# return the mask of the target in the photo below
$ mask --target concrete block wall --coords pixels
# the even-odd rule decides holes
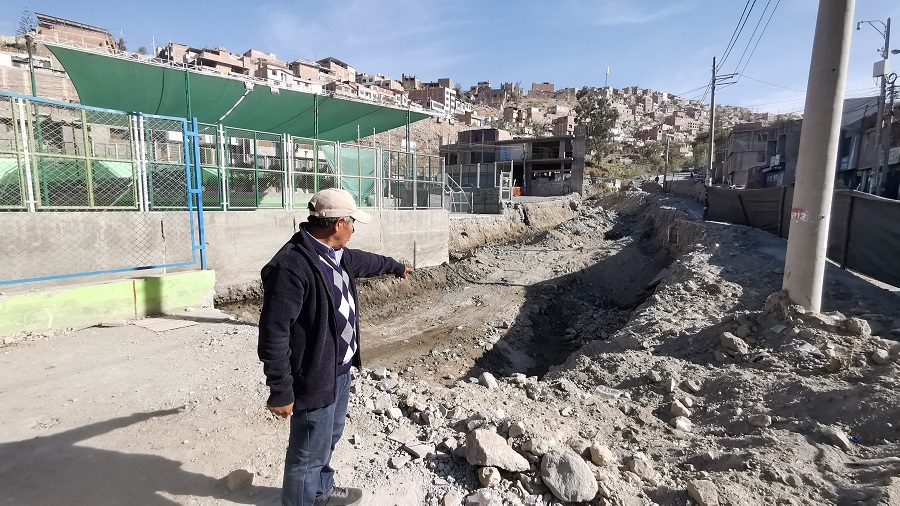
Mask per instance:
[[[35,74],[36,89],[39,97],[58,101],[79,103],[79,97],[72,82],[66,75],[39,70]],[[0,66],[0,83],[3,83],[3,90],[22,95],[31,95],[31,74],[27,68],[11,67]]]

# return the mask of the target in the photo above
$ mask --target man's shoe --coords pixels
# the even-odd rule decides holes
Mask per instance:
[[[323,504],[326,506],[355,506],[361,503],[363,495],[363,491],[357,488],[343,487],[334,486],[328,500]]]

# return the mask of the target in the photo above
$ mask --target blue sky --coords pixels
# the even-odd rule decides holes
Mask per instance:
[[[481,80],[521,82],[527,90],[533,82],[550,81],[558,87],[603,86],[606,66],[610,67],[609,84],[616,87],[637,86],[679,94],[708,84],[712,57],[723,54],[746,4],[740,0],[604,0],[508,1],[360,0],[301,2],[273,1],[241,2],[222,0],[213,3],[41,0],[20,3],[20,7],[103,27],[115,35],[123,34],[129,48],[150,47],[154,36],[158,45],[173,41],[197,47],[222,46],[237,53],[252,48],[274,53],[281,59],[336,57],[367,73],[379,72],[398,79],[402,73],[417,75],[425,81],[447,76],[467,87]],[[751,0],[753,10],[721,72],[733,72],[744,53],[740,82],[717,93],[717,102],[780,113],[802,110],[818,0]],[[847,96],[873,95],[878,93],[871,71],[884,38],[867,24],[853,34]],[[894,20],[892,49],[900,49],[900,3],[896,0],[857,0],[855,20]],[[22,11],[7,9],[6,20],[0,20],[0,32],[14,32]],[[756,31],[758,36],[777,3],[777,8],[755,50],[747,42],[763,12],[767,13]],[[900,69],[900,55],[895,55],[893,68]],[[686,94],[702,98],[703,90]]]

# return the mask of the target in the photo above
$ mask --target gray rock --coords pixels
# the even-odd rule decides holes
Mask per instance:
[[[772,417],[766,414],[753,414],[748,416],[747,420],[750,425],[756,427],[769,427],[772,423]]]
[[[372,377],[377,380],[382,380],[389,377],[390,375],[389,371],[385,367],[381,367],[371,371]]]
[[[516,472],[526,471],[530,468],[528,461],[509,446],[504,438],[492,431],[483,429],[478,429],[469,433],[466,437],[466,458],[470,465],[485,466],[493,466],[507,471]]]
[[[847,365],[840,358],[836,357],[830,357],[827,361],[824,366],[825,370],[830,373],[834,373],[838,372],[843,369]]]
[[[484,487],[491,487],[493,488],[499,486],[501,482],[501,478],[499,470],[494,467],[483,467],[478,469],[476,473],[480,483]]]
[[[871,328],[868,322],[863,319],[855,317],[850,317],[845,320],[844,325],[848,332],[855,335],[868,336],[872,334]]]
[[[403,450],[410,454],[414,459],[424,458],[426,455],[435,453],[435,446],[430,443],[420,443],[417,442],[413,443],[407,443],[403,446]]]
[[[884,349],[880,348],[875,350],[871,356],[871,360],[877,364],[882,365],[890,361],[890,355],[888,351]]]
[[[677,387],[677,381],[671,377],[666,379],[666,380],[663,384],[663,390],[668,393],[671,393],[675,391]]]
[[[663,379],[661,374],[655,370],[651,370],[647,372],[646,376],[649,381],[653,383],[659,383]]]
[[[601,467],[615,465],[617,461],[611,450],[607,446],[594,442],[589,448],[591,460],[594,464]]]
[[[405,426],[400,426],[388,435],[388,439],[397,443],[404,444],[409,443],[413,443],[417,442],[417,438],[415,432],[409,428]]]
[[[690,498],[700,506],[718,506],[720,503],[717,489],[714,482],[707,480],[692,480],[687,482],[687,492]]]
[[[786,484],[796,488],[803,486],[803,481],[802,477],[796,474],[789,474],[784,477],[784,481]]]
[[[649,461],[644,458],[635,457],[627,463],[627,470],[631,472],[652,485],[656,485],[658,481],[658,474]]]
[[[466,506],[503,506],[503,500],[500,493],[490,488],[482,488],[467,497],[465,502]]]
[[[483,372],[479,377],[479,383],[489,389],[495,389],[499,388],[499,384],[493,375],[489,372]]]
[[[392,407],[387,409],[385,413],[388,418],[392,420],[398,420],[403,417],[403,413],[401,409],[397,407]]]
[[[742,339],[728,332],[724,332],[720,338],[720,342],[725,349],[740,355],[745,355],[749,353],[749,345]]]
[[[692,413],[690,409],[683,405],[681,401],[675,399],[670,406],[670,410],[671,414],[677,417],[690,417]]]
[[[751,335],[752,333],[751,329],[748,325],[744,324],[738,327],[735,331],[736,335],[741,338],[745,338]]]
[[[525,428],[523,423],[519,422],[513,422],[509,428],[508,434],[510,438],[513,438],[521,436],[525,433]]]
[[[682,382],[681,387],[686,391],[693,393],[697,393],[700,391],[701,387],[700,383],[695,380],[689,379]]]
[[[462,506],[462,498],[458,492],[454,490],[449,490],[443,497],[441,502],[441,506]]]
[[[846,451],[849,451],[853,449],[853,444],[845,433],[841,429],[833,427],[826,427],[823,431],[827,439],[833,444]]]
[[[247,488],[252,485],[255,474],[249,470],[243,469],[237,469],[228,474],[226,478],[226,485],[229,491],[233,492]]]
[[[671,425],[675,428],[684,432],[692,432],[692,424],[688,418],[684,417],[674,417],[671,422]]]
[[[541,460],[541,477],[545,484],[558,499],[567,502],[577,502],[588,501],[594,498],[598,490],[598,485],[591,468],[581,457],[571,452],[548,452]]]
[[[404,455],[402,456],[397,456],[389,458],[388,463],[388,467],[392,469],[400,469],[405,467],[409,463],[411,459],[409,456]]]
[[[728,360],[728,355],[723,352],[719,350],[716,350],[713,352],[714,358],[717,362],[724,362]]]

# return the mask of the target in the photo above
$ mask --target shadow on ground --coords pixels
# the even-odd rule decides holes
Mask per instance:
[[[273,504],[280,495],[280,490],[267,487],[254,487],[230,494],[222,480],[183,470],[182,463],[155,455],[118,452],[90,447],[89,439],[157,417],[172,415],[181,410],[173,409],[131,415],[92,424],[51,435],[22,441],[0,444],[0,499],[7,504],[93,504],[173,505],[177,503],[165,497],[160,493],[218,498],[241,504]]]

